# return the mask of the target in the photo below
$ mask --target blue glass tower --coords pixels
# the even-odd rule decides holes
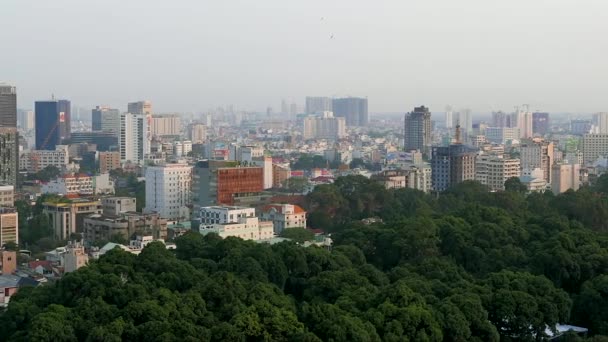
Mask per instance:
[[[52,100],[50,101],[37,101],[35,104],[35,127],[36,149],[39,150],[55,150],[56,145],[60,144],[60,113],[58,101]]]

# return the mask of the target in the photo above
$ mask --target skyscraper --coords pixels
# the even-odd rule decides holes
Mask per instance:
[[[139,102],[134,102],[128,103],[128,113],[135,114],[152,114],[152,105],[150,101],[137,101]]]
[[[70,119],[71,107],[70,101],[66,100],[51,100],[47,101],[37,101],[35,104],[35,109],[36,149],[43,150],[54,150],[56,144],[61,144],[63,140],[70,139],[71,135]]]
[[[593,119],[593,124],[594,126],[593,133],[598,134],[608,134],[608,112],[602,112],[594,114]]]
[[[457,124],[456,129],[456,142],[448,146],[440,147],[432,147],[431,167],[432,171],[431,175],[433,191],[444,191],[458,183],[468,180],[475,180],[475,166],[477,150],[469,147],[461,143],[461,133],[460,128]]]
[[[404,120],[404,147],[406,151],[414,150],[418,150],[428,157],[429,156],[431,141],[431,113],[427,107],[422,106],[420,107],[415,107],[414,111],[406,114]]]
[[[17,184],[17,175],[19,167],[19,155],[18,150],[19,146],[18,139],[18,132],[16,127],[4,127],[0,126],[0,185],[12,185],[16,190]]]
[[[451,129],[453,126],[453,111],[451,106],[446,106],[445,117],[445,128],[447,129]]]
[[[536,112],[532,114],[532,128],[533,134],[538,134],[542,136],[548,133],[549,131],[549,113],[541,112]],[[607,127],[608,129],[608,124]]]
[[[107,132],[112,132],[116,134],[120,133],[120,113],[118,109],[113,109],[106,106],[96,106],[96,108],[92,109],[92,130],[98,132],[102,131]]]
[[[125,113],[121,115],[121,125],[119,142],[119,146],[122,162],[129,161],[136,163],[142,164],[146,155],[150,154],[151,144],[151,115]]]
[[[369,121],[368,114],[368,100],[365,98],[358,98],[351,97],[347,98],[343,98],[333,99],[332,106],[335,117],[344,117],[346,121],[346,126],[363,126],[367,125]]]
[[[0,84],[0,127],[17,127],[17,113],[16,92],[16,88],[13,86],[5,84]]]
[[[305,111],[307,115],[329,111],[330,113],[332,110],[332,99],[328,97],[306,97]]]
[[[492,127],[514,127],[510,125],[510,116],[502,111],[492,112]]]
[[[325,111],[319,116],[309,116],[304,119],[304,124],[303,139],[320,139],[337,140],[346,136],[345,121],[344,117],[334,117],[332,112]]]

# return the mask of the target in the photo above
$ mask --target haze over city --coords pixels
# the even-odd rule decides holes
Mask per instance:
[[[121,108],[129,101],[146,98],[153,101],[158,112],[202,111],[222,105],[233,104],[243,109],[263,111],[268,105],[278,109],[282,98],[302,104],[306,95],[368,97],[370,112],[404,112],[422,103],[434,111],[442,111],[446,104],[472,108],[474,112],[488,112],[499,109],[510,110],[517,104],[529,103],[533,109],[556,112],[589,113],[606,110],[605,95],[608,70],[605,60],[608,50],[606,13],[608,5],[605,1],[522,1],[352,1],[192,1],[96,1],[60,0],[54,1],[4,0],[0,20],[5,28],[0,56],[2,79],[19,88],[18,107],[32,109],[34,101],[51,97],[70,98],[73,104],[86,108],[102,103]]]

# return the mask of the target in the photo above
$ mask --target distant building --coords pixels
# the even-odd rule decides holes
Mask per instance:
[[[69,149],[67,145],[56,145],[54,150],[39,150],[25,151],[21,154],[19,162],[19,170],[25,170],[30,173],[35,173],[40,171],[51,165],[56,167],[60,170],[69,164]]]
[[[64,273],[73,272],[80,268],[84,266],[88,263],[88,256],[85,252],[84,247],[81,243],[74,242],[67,245],[66,249],[66,253],[64,256],[65,265],[64,263]]]
[[[151,118],[149,114],[136,114],[126,113],[121,115],[121,132],[119,140],[119,146],[122,162],[130,161],[138,164],[142,164],[146,155],[150,154],[151,148]]]
[[[554,146],[552,142],[545,141],[541,139],[537,139],[533,140],[523,141],[520,146],[520,156],[522,171],[529,171],[538,168],[542,170],[544,175],[543,178],[547,184],[551,184],[551,166],[554,161]]]
[[[291,170],[288,164],[284,165],[274,164],[272,165],[273,169],[273,183],[272,187],[275,188],[281,188],[286,180],[291,177]]]
[[[333,99],[332,104],[332,109],[335,117],[344,117],[347,126],[363,126],[367,125],[369,121],[368,110],[368,100],[365,98],[358,98],[350,97],[348,98],[341,98]]]
[[[304,124],[303,139],[320,139],[337,140],[346,136],[346,125],[344,117],[334,117],[333,112],[324,112],[318,116],[309,116],[304,119]]]
[[[584,134],[582,140],[582,144],[583,160],[585,164],[592,163],[600,157],[604,157],[608,156],[608,134]]]
[[[145,212],[157,212],[164,218],[177,221],[190,219],[190,211],[188,207],[192,203],[191,199],[192,183],[192,166],[185,164],[168,164],[164,165],[147,167],[145,176],[146,180],[146,203]]]
[[[117,137],[120,133],[120,127],[121,117],[119,109],[113,109],[106,106],[98,106],[92,110],[92,130],[95,132],[100,132],[100,131],[113,133]]]
[[[35,108],[36,150],[54,150],[56,145],[60,144],[65,140],[70,139],[71,135],[71,103],[67,100],[52,100],[48,101],[36,101]]]
[[[432,174],[432,186],[434,191],[444,191],[458,183],[468,180],[475,180],[475,163],[477,150],[458,143],[443,147],[432,147],[432,154],[431,162]]]
[[[151,115],[151,132],[153,137],[172,136],[177,136],[181,135],[181,119],[179,115]]]
[[[553,164],[552,167],[552,174],[551,189],[554,194],[562,193],[570,189],[575,191],[579,189],[581,184],[580,179],[580,164]]]
[[[202,144],[206,142],[207,138],[207,126],[203,124],[197,123],[192,123],[189,127],[189,137],[193,145],[194,144]]]
[[[511,123],[511,117],[510,115],[502,111],[492,112],[492,126],[495,127],[503,128],[507,127],[511,128],[515,128]]]
[[[521,167],[519,159],[504,158],[503,156],[489,155],[479,155],[476,157],[475,174],[475,180],[479,181],[482,184],[487,186],[494,191],[501,191],[505,190],[504,184],[508,179],[521,176]]]
[[[380,183],[387,189],[394,189],[407,188],[419,190],[425,192],[431,191],[432,184],[431,169],[430,165],[426,163],[421,163],[417,164],[411,163],[402,165],[401,169],[392,169],[384,170],[372,176],[371,179]]]
[[[15,196],[15,190],[14,186],[10,185],[0,185],[0,207],[10,207],[14,206]]]
[[[430,151],[431,139],[431,113],[427,107],[422,106],[414,108],[414,111],[406,114],[404,121],[404,149],[407,151],[416,150],[421,151],[424,155],[428,156]]]
[[[42,185],[41,192],[47,194],[76,195],[84,196],[89,195],[114,194],[114,182],[109,177],[109,173],[99,175],[91,176],[85,174],[63,175]]]
[[[148,115],[152,114],[152,106],[151,102],[147,101],[137,101],[139,102],[134,102],[128,103],[128,108],[127,112],[133,114],[144,114]]]
[[[512,128],[508,127],[487,127],[485,130],[485,137],[489,142],[499,144],[505,144],[515,140],[519,140],[520,135],[519,128],[515,127]]]
[[[4,275],[13,274],[17,269],[17,251],[0,250],[0,273]]]
[[[128,212],[136,212],[136,198],[130,197],[107,197],[101,199],[102,205],[103,215],[108,216],[117,216],[123,213]]]
[[[120,169],[121,167],[120,152],[98,152],[99,164],[99,172],[103,174],[108,173],[113,170]]]
[[[593,127],[592,121],[588,120],[574,119],[576,120],[571,120],[570,124],[571,128],[571,133],[577,135],[581,135],[588,134],[592,133]]]
[[[0,247],[4,246],[6,243],[13,242],[17,244],[19,243],[19,236],[18,213],[15,208],[4,207],[0,209]]]
[[[550,124],[549,117],[549,113],[543,112],[534,112],[532,115],[533,124],[532,125],[533,134],[537,134],[541,136],[543,136],[549,133]]]
[[[317,113],[328,112],[326,111],[332,112],[333,110],[332,103],[332,99],[328,97],[306,97],[305,102],[305,114],[309,115]]]
[[[120,212],[115,215],[107,214],[94,214],[85,218],[83,224],[83,234],[84,240],[89,242],[100,241],[108,241],[113,238],[118,236],[128,240],[137,235],[145,235],[150,236],[154,239],[166,239],[168,230],[167,227],[167,220],[156,213],[148,214],[143,214],[132,211]]]
[[[260,219],[265,221],[269,221],[273,222],[274,232],[276,235],[280,234],[283,230],[291,228],[306,228],[307,223],[306,218],[306,212],[300,206],[291,204],[271,204],[263,207]]]
[[[199,216],[202,220],[198,231],[202,234],[217,233],[221,238],[232,237],[238,237],[247,240],[264,240],[273,238],[274,234],[273,223],[269,221],[261,221],[255,214],[255,208],[224,206],[215,206],[213,207],[204,207],[200,209]]]
[[[102,214],[102,207],[99,200],[78,199],[68,200],[66,199],[62,202],[47,202],[43,203],[43,214],[47,215],[53,229],[55,239],[60,240],[69,240],[72,233],[83,233],[84,219],[92,214]]]
[[[0,127],[8,127],[17,128],[17,96],[16,87],[4,83],[0,83]]]
[[[0,185],[10,185],[17,188],[17,177],[19,165],[19,135],[16,127],[0,127]]]

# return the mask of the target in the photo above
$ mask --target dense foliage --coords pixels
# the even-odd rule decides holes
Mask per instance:
[[[330,251],[314,247],[305,248],[289,242],[272,245],[191,233],[177,239],[175,254],[157,243],[148,246],[138,257],[116,249],[76,272],[67,275],[55,285],[21,290],[1,317],[0,340],[97,341],[141,340],[152,341],[185,341],[206,340],[229,341],[457,341],[539,340],[555,323],[569,323],[589,327],[591,335],[608,334],[608,236],[606,232],[608,218],[607,179],[601,177],[596,186],[556,196],[549,193],[526,195],[514,180],[506,193],[490,193],[478,183],[465,182],[436,197],[411,190],[388,190],[362,177],[343,177],[333,185],[319,186],[308,196],[310,215],[315,227],[330,229],[336,246]],[[361,218],[381,217],[382,223],[362,224]]]

